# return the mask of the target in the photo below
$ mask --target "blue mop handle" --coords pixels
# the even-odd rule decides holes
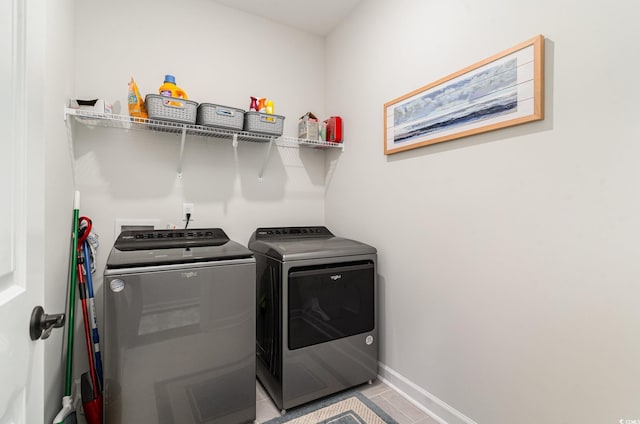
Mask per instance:
[[[100,349],[99,344],[99,335],[97,323],[97,317],[94,298],[94,293],[92,279],[90,250],[88,241],[83,242],[83,253],[85,258],[84,262],[87,280],[88,297],[89,309],[92,333],[96,371],[101,387],[103,387],[103,373]]]

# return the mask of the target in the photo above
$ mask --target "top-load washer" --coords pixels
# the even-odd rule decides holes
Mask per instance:
[[[257,322],[256,338],[257,376],[280,410],[285,410],[374,379],[377,374],[377,274],[376,270],[377,252],[375,248],[360,242],[335,236],[325,227],[306,227],[259,228],[252,234],[248,246],[254,253],[256,258]]]
[[[105,424],[152,423],[195,423],[240,424],[254,421],[256,414],[255,379],[255,261],[251,251],[228,238],[220,228],[181,230],[125,231],[118,237],[108,259],[104,276],[104,330],[103,344],[105,387]]]

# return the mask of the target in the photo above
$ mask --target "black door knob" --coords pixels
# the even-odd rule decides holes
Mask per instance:
[[[50,336],[51,331],[55,328],[59,328],[63,326],[65,321],[65,314],[53,314],[51,315],[45,314],[44,309],[40,306],[36,306],[33,310],[31,316],[29,329],[31,340],[46,339]]]

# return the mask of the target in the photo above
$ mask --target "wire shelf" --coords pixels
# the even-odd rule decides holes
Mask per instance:
[[[338,148],[343,150],[343,143],[336,143],[302,139],[226,129],[192,124],[185,124],[166,121],[141,118],[135,118],[130,116],[96,112],[79,109],[65,108],[65,115],[74,116],[76,120],[84,125],[98,127],[116,128],[130,130],[154,131],[179,134],[186,133],[186,135],[204,137],[225,139],[249,142],[261,142],[266,143],[274,141],[277,146],[283,147],[325,149]]]

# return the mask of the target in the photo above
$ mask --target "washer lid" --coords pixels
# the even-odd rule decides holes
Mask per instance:
[[[122,232],[116,241],[107,261],[106,269],[114,269],[190,263],[218,261],[253,257],[252,252],[235,241],[231,241],[221,229],[196,229],[192,230],[157,230],[151,231],[143,230]]]
[[[266,255],[282,261],[337,257],[354,255],[373,254],[377,252],[375,248],[369,245],[353,240],[334,236],[326,227],[285,227],[281,228],[258,228],[251,236],[248,247],[254,252]]]

